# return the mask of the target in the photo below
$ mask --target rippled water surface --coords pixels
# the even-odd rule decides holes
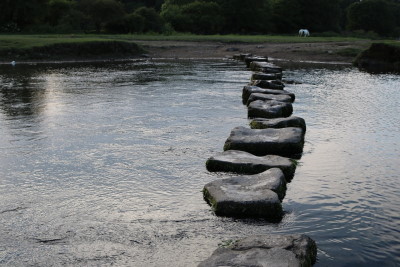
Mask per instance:
[[[283,203],[286,214],[280,223],[274,224],[259,220],[238,220],[213,216],[200,191],[206,183],[226,175],[206,172],[205,159],[223,150],[223,144],[233,126],[247,126],[246,110],[241,101],[241,89],[249,80],[250,74],[241,63],[225,61],[158,62],[140,62],[102,65],[0,66],[0,265],[20,266],[25,265],[53,266],[66,265],[96,266],[101,265],[132,266],[195,266],[210,255],[220,242],[255,234],[278,233],[304,233],[316,240],[319,249],[317,266],[398,266],[400,259],[400,188],[399,184],[400,146],[400,104],[400,77],[393,75],[372,75],[350,68],[289,68],[284,74],[286,78],[303,82],[296,85],[288,85],[286,89],[296,94],[295,115],[303,117],[307,123],[305,151]]]

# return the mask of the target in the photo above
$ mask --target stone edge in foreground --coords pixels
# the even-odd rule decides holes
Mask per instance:
[[[210,257],[198,265],[198,267],[235,266],[302,266],[306,267],[311,266],[316,262],[317,252],[317,246],[314,240],[305,235],[258,235],[245,238],[237,241],[227,247],[223,247],[216,249]]]

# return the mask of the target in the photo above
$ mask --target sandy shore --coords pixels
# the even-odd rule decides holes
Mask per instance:
[[[313,61],[347,63],[351,63],[354,58],[337,54],[344,49],[349,48],[365,49],[369,45],[364,41],[357,42],[337,42],[315,43],[233,43],[211,42],[155,41],[137,41],[143,48],[147,50],[150,57],[155,58],[220,58],[231,57],[235,54],[242,53],[251,53],[255,55],[266,56],[270,58],[291,61]]]

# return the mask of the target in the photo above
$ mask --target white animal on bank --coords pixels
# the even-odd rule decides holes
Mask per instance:
[[[302,37],[306,37],[310,36],[310,34],[308,30],[309,29],[300,29],[299,32],[299,36]]]
[[[16,64],[15,60],[14,62],[13,60],[11,63],[12,66],[15,66]]]

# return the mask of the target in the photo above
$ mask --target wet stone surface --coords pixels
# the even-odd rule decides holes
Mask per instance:
[[[247,152],[238,150],[227,150],[209,158],[206,163],[207,170],[214,172],[233,172],[243,174],[255,174],[260,173],[272,168],[277,168],[281,169],[285,176],[287,181],[292,179],[296,168],[296,164],[294,160],[288,158],[275,155],[257,156]]]
[[[277,101],[275,100],[256,100],[249,103],[248,108],[248,117],[251,118],[274,118],[289,117],[293,112],[293,107],[291,103]]]
[[[242,91],[242,95],[243,103],[246,104],[251,94],[255,93],[272,94],[283,95],[287,95],[291,97],[292,98],[292,102],[294,102],[295,98],[295,94],[284,90],[265,89],[255,86],[244,86]]]
[[[253,80],[255,81],[251,81],[250,85],[257,86],[261,88],[267,89],[282,90],[285,88],[284,84],[278,80]]]
[[[252,94],[251,94],[247,102],[247,106],[248,105],[252,102],[258,100],[266,101],[271,100],[273,100],[281,102],[292,103],[292,98],[288,95],[280,95],[268,94],[258,93],[254,93]]]
[[[237,127],[232,130],[230,135],[226,141],[224,146],[224,150],[240,150],[248,152],[258,156],[271,155],[277,155],[295,158],[300,158],[303,150],[304,140],[304,134],[301,128],[292,127],[277,129],[251,129],[243,127]]]
[[[272,63],[266,62],[254,62],[254,61],[250,63],[250,69],[254,71],[259,71],[265,73],[282,73],[282,68]]]
[[[256,72],[258,73],[253,73],[251,77],[251,80],[281,80],[282,78],[282,73],[268,73]]]
[[[253,119],[250,123],[250,127],[253,129],[258,129],[275,128],[279,128],[296,127],[301,128],[305,133],[306,129],[306,124],[304,119],[300,117],[294,116],[289,116],[291,117],[283,118],[268,119],[262,118],[257,118]]]
[[[216,180],[205,185],[203,190],[204,198],[211,206],[217,216],[237,217],[242,218],[255,217],[275,220],[281,218],[283,214],[281,202],[285,194],[286,188],[285,178],[282,171],[276,167],[260,174],[248,176],[240,176]]]
[[[311,266],[316,262],[317,248],[315,241],[305,235],[260,235],[256,236],[251,236],[235,242],[229,246],[218,248],[209,258],[198,265],[199,267],[230,266],[302,266],[306,267]]]

